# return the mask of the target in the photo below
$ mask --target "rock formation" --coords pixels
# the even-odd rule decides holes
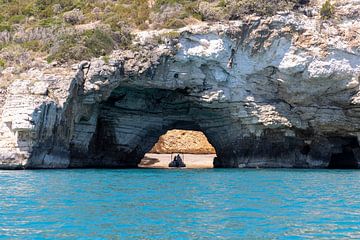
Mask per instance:
[[[208,141],[206,137],[202,132],[194,131],[174,130],[170,130],[165,134],[161,136],[155,146],[151,149],[150,153],[177,153],[198,154],[216,154],[215,150]]]
[[[116,167],[136,167],[141,159],[154,145],[160,136],[170,129],[178,129],[202,131],[217,151],[214,167],[300,167],[304,168],[349,167],[358,167],[360,162],[360,107],[359,77],[360,73],[360,26],[359,15],[351,13],[360,10],[360,1],[344,1],[338,8],[339,18],[335,21],[331,20],[325,21],[299,14],[288,12],[267,18],[249,17],[241,21],[231,21],[227,23],[203,23],[183,28],[176,32],[163,30],[138,32],[132,50],[120,50],[113,52],[108,62],[98,59],[82,63],[75,69],[32,69],[9,86],[4,100],[0,99],[0,167],[4,169],[39,168]]]

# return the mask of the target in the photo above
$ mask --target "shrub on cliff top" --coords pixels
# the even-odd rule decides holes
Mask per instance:
[[[324,4],[322,6],[320,10],[320,14],[322,19],[328,19],[332,18],[332,17],[334,14],[335,10],[335,6],[331,4],[330,0],[326,0]]]
[[[289,10],[293,9],[295,5],[300,1],[296,0],[240,0],[236,1],[228,0],[224,2],[226,3],[222,3],[225,7],[226,11],[229,13],[229,19],[240,19],[244,15],[248,14],[267,15],[272,15],[276,14],[276,12],[280,11]]]
[[[38,40],[32,40],[28,41],[21,43],[22,47],[28,50],[35,51],[33,52],[38,51],[39,51],[43,48],[42,43]]]
[[[5,31],[11,31],[12,30],[12,26],[10,24],[4,23],[0,23],[0,32]]]
[[[182,27],[186,25],[184,19],[189,18],[195,18],[200,20],[202,17],[199,12],[198,7],[200,1],[194,0],[157,0],[153,9],[152,8],[152,13],[150,19],[156,28],[178,28]]]
[[[214,0],[210,1],[202,0],[157,0],[155,6],[155,10],[161,18],[165,17],[162,15],[170,15],[166,12],[161,12],[165,9],[163,6],[182,6],[183,10],[181,14],[176,15],[176,19],[182,19],[188,17],[192,17],[201,20],[235,20],[243,18],[246,14],[254,14],[262,16],[267,16],[276,14],[279,11],[291,10],[300,5],[308,4],[310,0]],[[172,18],[175,16],[171,16],[163,22]],[[162,27],[166,27],[167,24],[163,24]],[[154,20],[160,19],[158,18]]]
[[[95,29],[93,30],[88,30],[83,33],[84,39],[84,46],[89,49],[89,50],[92,55],[97,57],[102,56],[111,52],[115,47],[115,43],[111,35],[107,32],[103,31],[99,29]]]
[[[1,68],[5,67],[6,63],[5,60],[4,60],[0,58],[0,68]]]
[[[64,34],[57,40],[51,48],[50,53],[47,59],[50,62],[54,60],[61,62],[67,62],[73,60],[88,60],[94,57],[99,57],[111,53],[111,51],[117,48],[120,43],[116,41],[119,38],[114,38],[110,31],[98,28],[91,30],[87,30],[81,33]]]

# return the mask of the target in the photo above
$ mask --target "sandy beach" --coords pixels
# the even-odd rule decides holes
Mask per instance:
[[[185,154],[180,156],[183,157],[184,155],[184,163],[186,164],[186,168],[191,168],[189,169],[198,168],[213,168],[213,158],[217,155],[213,154]],[[147,153],[139,165],[139,167],[144,168],[169,168],[168,165],[170,163],[171,159],[171,154],[161,154]],[[173,157],[175,156],[174,154]]]

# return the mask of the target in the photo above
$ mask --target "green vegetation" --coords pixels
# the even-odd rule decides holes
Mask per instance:
[[[30,50],[36,52],[36,51],[40,51],[44,48],[43,47],[40,41],[36,40],[32,40],[30,41],[29,41],[21,43],[22,47],[25,49]]]
[[[60,62],[75,61],[104,55],[119,47],[127,46],[130,42],[131,38],[130,33],[126,30],[136,27],[144,29],[148,27],[146,23],[149,17],[149,12],[147,0],[138,0],[100,1],[92,0],[90,1],[80,0],[0,0],[0,31],[7,31],[16,33],[19,26],[26,29],[41,28],[57,29],[54,36],[45,36],[44,40],[41,35],[34,36],[36,40],[27,41],[27,37],[18,36],[16,41],[4,44],[0,42],[0,49],[10,45],[19,45],[20,48],[35,52],[42,52],[48,55],[47,60],[51,61],[55,60]],[[70,25],[90,23],[96,21],[100,21],[100,27],[92,30],[74,30]],[[65,31],[66,27],[71,30]]]
[[[254,13],[258,15],[273,15],[279,11],[289,10],[293,9],[298,0],[248,0],[228,1],[224,0],[226,1],[222,1],[220,5],[224,7],[229,14],[229,19],[240,19],[243,15],[248,14],[252,14]]]
[[[6,63],[5,60],[4,60],[0,58],[0,67],[5,67]]]
[[[189,17],[191,17],[202,20],[202,17],[199,11],[199,3],[202,1],[196,0],[156,0],[154,9],[152,10],[155,12],[161,12],[163,6],[175,6],[173,5],[181,6],[181,10],[176,16],[178,20],[183,19]]]
[[[159,43],[157,44],[162,44],[169,40],[179,39],[178,38],[180,37],[180,33],[175,31],[169,31],[171,32],[166,32],[156,36],[156,38],[154,38],[155,42]]]
[[[3,31],[11,31],[12,29],[10,24],[4,23],[0,23],[0,32]]]
[[[72,60],[81,60],[90,59],[93,57],[97,57],[104,56],[109,53],[116,48],[118,44],[111,34],[111,33],[101,29],[94,29],[85,31],[80,34],[76,33],[72,34],[66,34],[62,35],[57,43],[56,42],[57,46],[54,46],[52,51],[47,58],[48,62],[55,60],[61,62],[66,62]]]
[[[109,63],[110,59],[111,58],[107,55],[106,55],[102,57],[103,61],[107,64]]]
[[[171,31],[169,32],[168,32],[161,34],[162,37],[172,39],[178,38],[180,37],[180,33],[175,31]]]
[[[231,20],[243,18],[246,14],[271,15],[280,10],[292,9],[299,0],[156,0],[151,6],[148,0],[87,0],[0,0],[0,31],[9,31],[16,37],[10,42],[0,43],[0,48],[6,56],[13,56],[10,52],[6,55],[4,51],[11,51],[6,46],[13,46],[20,51],[36,52],[46,56],[49,62],[54,61],[62,62],[75,61],[103,56],[104,61],[112,50],[122,47],[131,48],[131,30],[135,28],[142,30],[150,28],[155,29],[165,28],[174,29],[184,27],[190,22],[201,20]],[[328,0],[323,6],[322,15],[327,18],[334,10]],[[34,34],[25,30],[40,28]],[[32,36],[24,36],[29,32]],[[162,36],[159,41],[166,37]],[[11,62],[5,57],[8,63]]]
[[[174,29],[180,28],[186,26],[186,24],[183,20],[174,18],[172,18],[165,22],[164,26],[165,28]]]
[[[320,10],[320,14],[322,19],[328,19],[332,18],[332,17],[334,14],[335,10],[335,6],[331,4],[330,0],[326,0],[326,1],[322,6]]]
[[[199,7],[203,2],[208,3],[210,7],[209,11],[215,10],[221,13],[216,20],[229,19],[236,19],[241,18],[243,14],[255,13],[261,15],[270,15],[279,10],[291,9],[299,0],[210,0],[206,1],[194,0],[156,0],[154,6],[150,7],[147,0],[120,0],[116,1],[108,0],[101,1],[93,0],[87,1],[80,0],[0,0],[0,32],[5,30],[12,31],[14,25],[20,24],[26,27],[42,26],[46,27],[74,23],[78,24],[91,22],[99,20],[110,25],[114,31],[118,31],[120,21],[127,25],[141,29],[147,29],[149,24],[158,22],[159,18],[164,18],[163,13],[165,6],[169,12],[174,7],[174,13],[162,20],[159,27],[164,27],[177,28],[184,25],[183,19],[188,18],[193,18],[201,20],[207,20],[207,16]],[[72,11],[77,9],[82,16],[79,22],[66,21],[66,16]],[[76,10],[74,14],[76,19]]]
[[[147,0],[132,0],[106,1],[100,1],[92,0],[90,1],[80,0],[0,0],[0,31],[6,30],[10,31],[14,28],[10,27],[15,24],[21,24],[27,27],[40,26],[51,26],[63,24],[67,24],[64,20],[64,14],[77,8],[84,16],[83,23],[87,23],[95,20],[99,20],[106,22],[114,18],[118,21],[122,20],[133,26],[139,26],[145,23],[149,16],[149,10]],[[98,12],[93,10],[98,8]]]

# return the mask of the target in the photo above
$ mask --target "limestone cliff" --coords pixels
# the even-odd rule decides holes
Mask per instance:
[[[298,13],[284,12],[268,18],[248,17],[241,21],[201,23],[183,28],[175,32],[166,30],[138,32],[132,50],[119,50],[112,53],[109,61],[94,59],[90,62],[83,62],[76,68],[61,68],[33,69],[18,77],[6,90],[2,90],[0,126],[0,168],[30,168],[107,167],[136,167],[143,155],[151,149],[161,135],[171,129],[197,130],[203,132],[217,151],[214,167],[294,167],[317,168],[342,166],[357,167],[360,162],[359,138],[360,134],[360,93],[359,89],[360,61],[360,1],[348,0],[337,4],[337,14],[333,20],[324,20]]]

